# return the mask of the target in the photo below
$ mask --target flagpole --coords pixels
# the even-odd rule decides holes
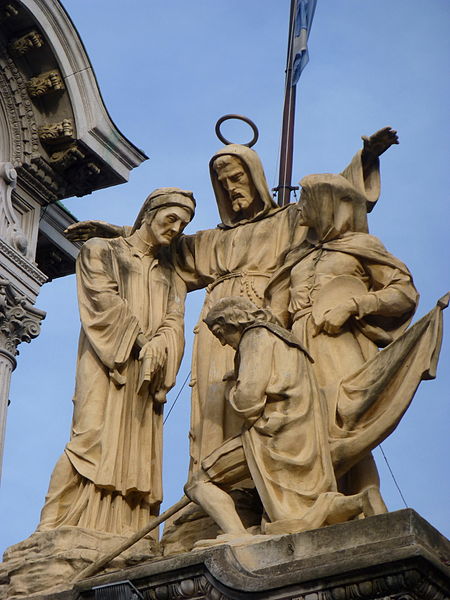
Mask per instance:
[[[292,86],[293,66],[292,54],[293,50],[293,33],[295,14],[296,0],[291,0],[289,27],[288,45],[286,66],[285,89],[280,156],[279,180],[278,185],[274,190],[278,192],[278,203],[280,207],[290,203],[290,194],[293,189],[298,189],[291,186],[292,174],[294,134],[296,90],[296,86]]]

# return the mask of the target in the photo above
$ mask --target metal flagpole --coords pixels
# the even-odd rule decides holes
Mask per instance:
[[[285,94],[281,142],[279,181],[278,186],[274,189],[278,194],[278,205],[283,206],[289,203],[291,191],[299,188],[291,186],[292,174],[296,92],[296,86],[302,71],[309,61],[307,43],[316,6],[317,0],[291,0],[285,86]]]
[[[273,190],[278,192],[278,203],[280,207],[290,203],[290,194],[293,189],[291,185],[292,173],[294,129],[295,115],[296,86],[292,86],[293,66],[293,37],[295,17],[296,0],[291,0],[288,43],[286,66],[285,91],[281,143],[280,160],[279,179],[278,186]]]

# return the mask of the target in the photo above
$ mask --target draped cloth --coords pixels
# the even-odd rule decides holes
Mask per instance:
[[[276,325],[257,321],[244,331],[236,355],[235,367],[236,385],[230,390],[229,400],[232,410],[242,418],[243,426],[241,435],[225,443],[202,461],[202,466],[214,482],[224,485],[230,484],[240,462],[239,448],[243,449],[246,465],[263,504],[267,520],[263,528],[266,533],[286,533],[316,528],[326,523],[338,494],[328,442],[328,432],[326,424],[326,408],[312,372],[310,358],[291,333]]]
[[[342,476],[370,456],[370,451],[393,431],[410,403],[421,379],[433,377],[440,346],[443,303],[407,330],[417,304],[418,295],[407,267],[387,251],[378,239],[367,233],[361,205],[365,200],[339,176],[317,175],[304,178],[306,194],[303,218],[315,232],[316,242],[305,241],[288,253],[285,263],[271,279],[266,290],[266,301],[311,353],[314,359],[313,369],[319,385],[326,398],[329,438],[336,476]],[[318,330],[317,326],[324,314],[350,302],[355,312],[334,336]],[[375,471],[375,480],[370,481],[370,473],[360,487],[377,483]]]
[[[436,303],[436,307],[418,321],[370,360],[341,382],[337,388],[336,408],[338,418],[330,429],[330,443],[333,462],[337,475],[344,473],[365,454],[379,444],[394,431],[411,402],[420,381],[435,378],[443,333],[442,310],[448,306],[449,293]]]
[[[207,293],[198,323],[196,327],[192,363],[192,401],[190,439],[191,462],[190,471],[199,469],[200,461],[226,440],[239,434],[243,422],[227,405],[223,375],[233,368],[233,350],[228,346],[222,347],[203,322],[204,317],[215,302],[226,296],[244,296],[260,307],[263,303],[265,290],[270,279],[283,263],[288,249],[297,247],[304,239],[307,229],[299,224],[299,212],[297,203],[278,209],[272,199],[260,160],[255,152],[244,146],[229,144],[215,154],[210,163],[211,178],[222,222],[218,228],[199,232],[191,236],[182,236],[179,241],[174,258],[177,270],[190,290],[206,287]],[[246,167],[258,193],[258,209],[252,218],[243,218],[232,212],[228,193],[221,184],[214,169],[214,159],[224,155],[231,155],[240,159]],[[371,207],[377,200],[379,193],[379,164],[376,160],[367,172],[363,170],[360,151],[344,171],[343,176],[365,194]]]
[[[53,474],[39,529],[50,529],[63,525],[74,525],[120,534],[131,533],[146,523],[150,514],[157,514],[162,497],[161,467],[162,457],[162,406],[153,399],[158,388],[170,389],[174,384],[184,345],[183,321],[185,286],[168,262],[148,255],[133,238],[117,238],[113,240],[93,239],[84,244],[77,261],[77,283],[81,322],[71,438]],[[147,339],[162,338],[167,349],[167,361],[158,385],[139,393],[140,362],[135,344],[138,334],[143,334]]]

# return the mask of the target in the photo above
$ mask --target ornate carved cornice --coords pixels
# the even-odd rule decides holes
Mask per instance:
[[[444,590],[436,585],[423,574],[416,570],[410,570],[403,573],[389,573],[384,576],[372,578],[368,577],[357,583],[328,587],[321,581],[313,592],[300,593],[286,589],[279,595],[280,589],[273,591],[267,588],[265,598],[280,598],[296,600],[395,600],[447,600],[448,596]],[[154,588],[151,592],[147,589],[148,597],[157,600],[226,600],[231,597],[226,591],[220,589],[220,584],[214,584],[204,574]]]
[[[0,96],[7,123],[10,149],[7,158],[18,172],[19,185],[43,205],[67,197],[84,194],[126,181],[130,170],[146,159],[145,155],[128,141],[114,126],[102,102],[92,69],[77,33],[58,0],[15,0],[1,5],[0,10]],[[49,123],[49,114],[55,120]]]
[[[29,342],[40,334],[40,323],[45,317],[45,312],[36,308],[26,301],[24,296],[15,291],[7,280],[0,278],[0,349],[14,356],[18,353],[17,346],[23,342]]]

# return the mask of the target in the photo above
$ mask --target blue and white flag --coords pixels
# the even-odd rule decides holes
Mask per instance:
[[[297,0],[295,9],[294,26],[292,48],[292,86],[296,85],[302,72],[309,60],[307,44],[309,34],[317,2],[317,0]]]

